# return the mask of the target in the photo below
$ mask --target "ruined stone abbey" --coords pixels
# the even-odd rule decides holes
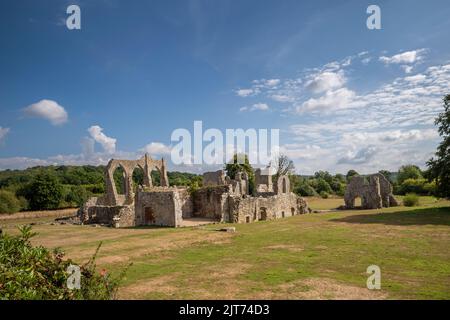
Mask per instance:
[[[367,177],[359,176],[354,176],[348,185],[344,196],[345,206],[346,209],[355,209],[355,200],[358,196],[361,200],[361,205],[362,209],[379,209],[385,207],[389,207],[398,206],[398,203],[393,194],[393,188],[390,182],[382,174],[378,173]]]
[[[217,222],[242,223],[248,223],[256,221],[271,220],[311,212],[305,200],[290,191],[289,177],[281,175],[273,185],[269,170],[256,169],[255,174],[256,191],[251,195],[249,191],[249,178],[245,172],[240,172],[234,177],[228,177],[223,170],[203,173],[203,187],[190,193],[186,187],[169,186],[165,160],[155,160],[146,154],[139,161],[111,159],[105,170],[106,195],[99,197],[95,197],[88,200],[79,212],[79,217],[82,223],[87,224],[93,223],[109,225],[115,227],[126,227],[152,225],[176,227],[183,226],[185,221],[197,218],[201,218]],[[124,194],[119,194],[114,181],[114,172],[118,167],[122,168],[123,176],[123,188]],[[144,172],[143,185],[133,186],[133,173],[138,167]],[[153,186],[151,175],[152,170],[158,170],[160,177],[160,186]]]

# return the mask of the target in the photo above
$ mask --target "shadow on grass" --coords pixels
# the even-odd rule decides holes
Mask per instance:
[[[417,209],[408,211],[392,212],[387,212],[372,214],[367,214],[353,215],[342,218],[331,219],[330,221],[337,222],[342,222],[360,224],[374,224],[397,225],[443,225],[450,226],[450,207],[443,207],[439,208],[435,208]]]

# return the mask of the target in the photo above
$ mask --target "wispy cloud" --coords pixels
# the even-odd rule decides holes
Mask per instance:
[[[265,103],[257,103],[250,106],[241,107],[240,110],[241,112],[248,111],[252,112],[253,111],[267,111],[271,108]]]
[[[378,59],[382,62],[386,64],[412,64],[417,62],[423,59],[423,56],[426,51],[425,49],[418,49],[420,50],[415,50],[409,51],[394,55],[390,57],[384,56],[382,56]]]
[[[448,92],[450,80],[450,64],[430,66],[415,74],[409,69],[410,74],[393,79],[371,90],[366,89],[361,93],[351,86],[354,69],[348,66],[358,63],[362,69],[365,65],[364,59],[371,58],[369,52],[362,52],[348,58],[330,62],[321,67],[305,70],[296,78],[281,79],[275,88],[259,87],[260,93],[258,97],[264,104],[264,98],[288,105],[279,113],[288,112],[293,120],[298,115],[298,124],[291,125],[281,150],[294,160],[300,172],[309,173],[321,169],[344,172],[352,167],[363,172],[373,172],[381,169],[396,170],[401,164],[412,163],[423,166],[435,150],[439,138],[433,121],[442,108],[442,96]],[[424,63],[426,48],[400,54],[373,61],[386,65],[415,66],[419,63]]]
[[[416,50],[408,51],[405,52],[388,57],[389,56],[381,56],[378,60],[387,65],[394,64],[400,64],[405,73],[410,74],[413,70],[415,65],[424,59],[427,49],[420,49]]]

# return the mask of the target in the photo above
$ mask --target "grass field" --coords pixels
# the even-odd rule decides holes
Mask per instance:
[[[129,262],[133,263],[119,292],[120,298],[143,299],[376,299],[450,299],[450,202],[423,196],[420,207],[410,208],[400,207],[377,210],[326,212],[292,217],[279,220],[235,225],[237,233],[217,232],[219,225],[211,225],[194,228],[145,228],[113,229],[100,227],[65,225],[36,225],[33,230],[39,233],[33,242],[50,247],[62,247],[70,258],[80,262],[86,261],[94,252],[99,242],[103,242],[98,261],[99,267],[116,272]],[[367,267],[374,264],[381,268],[381,290],[370,290],[366,289]],[[343,199],[322,199],[312,198],[307,200],[313,209],[320,210],[331,209],[343,204]],[[14,234],[16,225],[30,220],[11,220],[0,221],[4,231]]]

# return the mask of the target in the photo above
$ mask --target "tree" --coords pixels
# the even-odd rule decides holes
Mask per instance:
[[[321,178],[317,179],[317,186],[316,190],[318,193],[325,192],[329,194],[332,193],[332,189],[331,187],[325,179]]]
[[[238,154],[235,154],[232,161],[226,164],[225,169],[225,170],[227,174],[230,178],[234,179],[237,173],[240,172],[246,172],[248,176],[249,180],[249,191],[252,195],[255,189],[255,178],[254,171],[252,167],[249,162],[248,156],[246,155],[239,155],[239,157],[244,157],[244,159],[243,163],[238,163]]]
[[[0,190],[0,214],[5,213],[13,213],[17,212],[21,209],[21,205],[19,200],[16,197],[14,193],[6,190]]]
[[[328,184],[332,184],[331,183],[333,179],[333,176],[327,171],[318,171],[317,173],[316,171],[314,175],[316,179],[324,179]]]
[[[397,182],[400,186],[405,180],[410,179],[419,179],[423,178],[422,173],[419,167],[415,165],[405,165],[400,167],[397,177]]]
[[[307,183],[306,181],[303,181],[301,182],[295,186],[293,191],[298,195],[303,196],[316,196],[318,195],[314,188]]]
[[[430,181],[436,180],[436,191],[439,196],[450,198],[450,93],[443,98],[444,108],[444,112],[440,113],[436,119],[434,124],[438,125],[438,131],[443,140],[439,145],[435,154],[435,158],[430,159],[427,163],[428,169],[429,167],[428,177]]]
[[[65,201],[69,203],[69,205],[75,205],[79,207],[80,207],[89,199],[90,195],[88,191],[82,186],[78,186],[74,185],[76,186],[71,186],[65,198]]]
[[[275,167],[276,171],[274,177],[274,181],[277,181],[278,178],[283,175],[290,175],[294,173],[295,171],[295,167],[293,161],[289,159],[289,157],[285,155],[280,155],[275,161]]]
[[[60,204],[63,199],[63,188],[56,177],[56,176],[48,172],[44,172],[37,175],[34,179],[32,183],[26,188],[25,197],[29,202],[30,209],[34,210],[53,209],[58,208]]]
[[[360,174],[356,171],[352,169],[351,170],[350,169],[346,175],[347,182],[349,182],[353,176],[359,175]]]
[[[392,175],[392,173],[390,171],[386,170],[380,170],[379,173],[383,175],[391,184],[393,184]]]

